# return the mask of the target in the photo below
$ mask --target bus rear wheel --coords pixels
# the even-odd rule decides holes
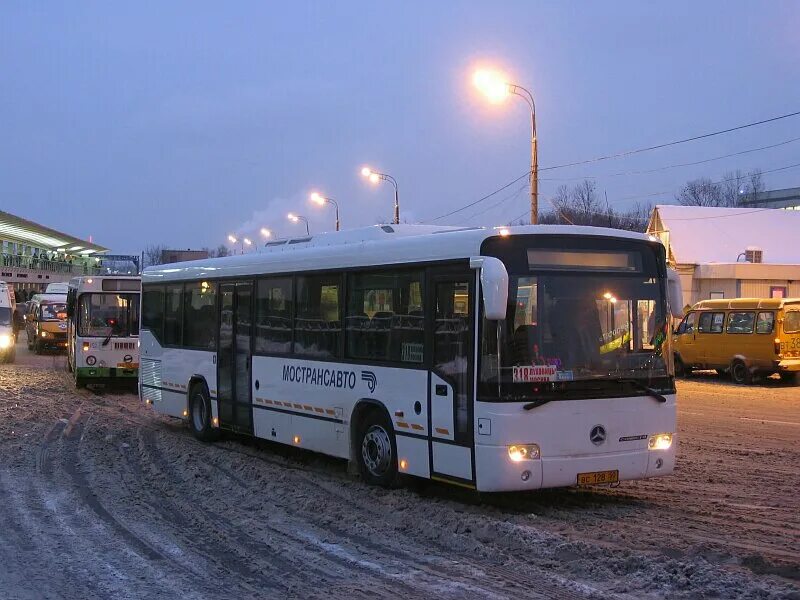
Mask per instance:
[[[379,411],[372,411],[362,421],[359,432],[357,449],[359,466],[362,477],[367,483],[384,487],[394,487],[398,484],[397,452],[395,438],[391,426]]]
[[[742,360],[736,360],[731,364],[730,371],[731,377],[733,382],[740,385],[748,384],[752,383],[753,377],[750,371]]]
[[[216,441],[219,437],[219,430],[212,426],[212,415],[210,399],[207,389],[204,384],[195,384],[191,389],[189,397],[189,424],[193,434],[199,440],[205,442],[211,442]]]

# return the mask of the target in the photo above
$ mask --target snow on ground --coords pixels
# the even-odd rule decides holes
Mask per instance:
[[[398,490],[371,489],[347,474],[344,462],[248,439],[229,438],[212,446],[198,443],[181,423],[153,415],[132,393],[75,391],[60,357],[32,357],[19,345],[18,364],[0,367],[0,598],[375,598],[404,596],[418,598],[800,598],[800,390],[770,379],[755,387],[736,387],[709,374],[679,384],[679,464],[674,476],[601,489],[548,490],[530,494],[481,495],[417,480]]]

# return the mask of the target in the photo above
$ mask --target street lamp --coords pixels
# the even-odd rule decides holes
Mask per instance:
[[[500,104],[511,94],[521,97],[529,106],[531,114],[531,157],[530,180],[530,199],[531,223],[535,225],[538,221],[538,160],[535,101],[531,92],[520,85],[508,82],[502,73],[482,69],[475,72],[473,78],[473,83],[487,98],[491,104]]]
[[[368,179],[371,183],[376,184],[381,180],[390,182],[394,187],[395,192],[394,213],[394,224],[399,224],[399,201],[397,181],[390,175],[374,171],[368,167],[363,167],[361,170],[361,175]]]
[[[304,222],[306,227],[307,235],[310,235],[309,223],[306,217],[300,215],[296,215],[292,213],[288,213],[287,218],[294,223],[298,223],[300,221]]]
[[[327,203],[329,203],[333,205],[335,209],[335,230],[338,232],[340,229],[340,225],[339,210],[338,203],[334,199],[323,196],[317,192],[313,192],[310,196],[311,201],[321,206]]]
[[[252,241],[245,237],[241,239],[241,240],[232,235],[228,235],[228,240],[233,244],[240,243],[240,253],[244,255],[244,245],[250,246],[252,243]]]
[[[260,231],[261,235],[266,238],[270,238],[272,236],[272,232],[269,229],[261,227]]]

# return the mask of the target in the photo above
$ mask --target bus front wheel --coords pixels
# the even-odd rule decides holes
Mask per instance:
[[[218,439],[219,435],[219,431],[212,426],[212,416],[211,405],[209,395],[205,385],[201,384],[195,384],[191,390],[189,400],[189,424],[193,434],[198,440],[205,442],[212,442]]]
[[[386,487],[393,487],[397,484],[398,476],[398,464],[396,442],[391,426],[380,412],[374,411],[366,416],[361,424],[358,439],[358,461],[362,477],[368,484]]]

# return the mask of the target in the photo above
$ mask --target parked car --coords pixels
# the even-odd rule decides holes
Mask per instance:
[[[767,299],[738,298],[729,300],[707,300],[699,302],[690,309],[674,332],[674,353],[676,374],[686,376],[696,369],[706,369],[715,370],[721,375],[729,374],[736,384],[751,383],[755,376],[767,376],[777,372],[784,381],[797,381],[797,375],[800,370],[800,298],[792,299],[771,298]]]

